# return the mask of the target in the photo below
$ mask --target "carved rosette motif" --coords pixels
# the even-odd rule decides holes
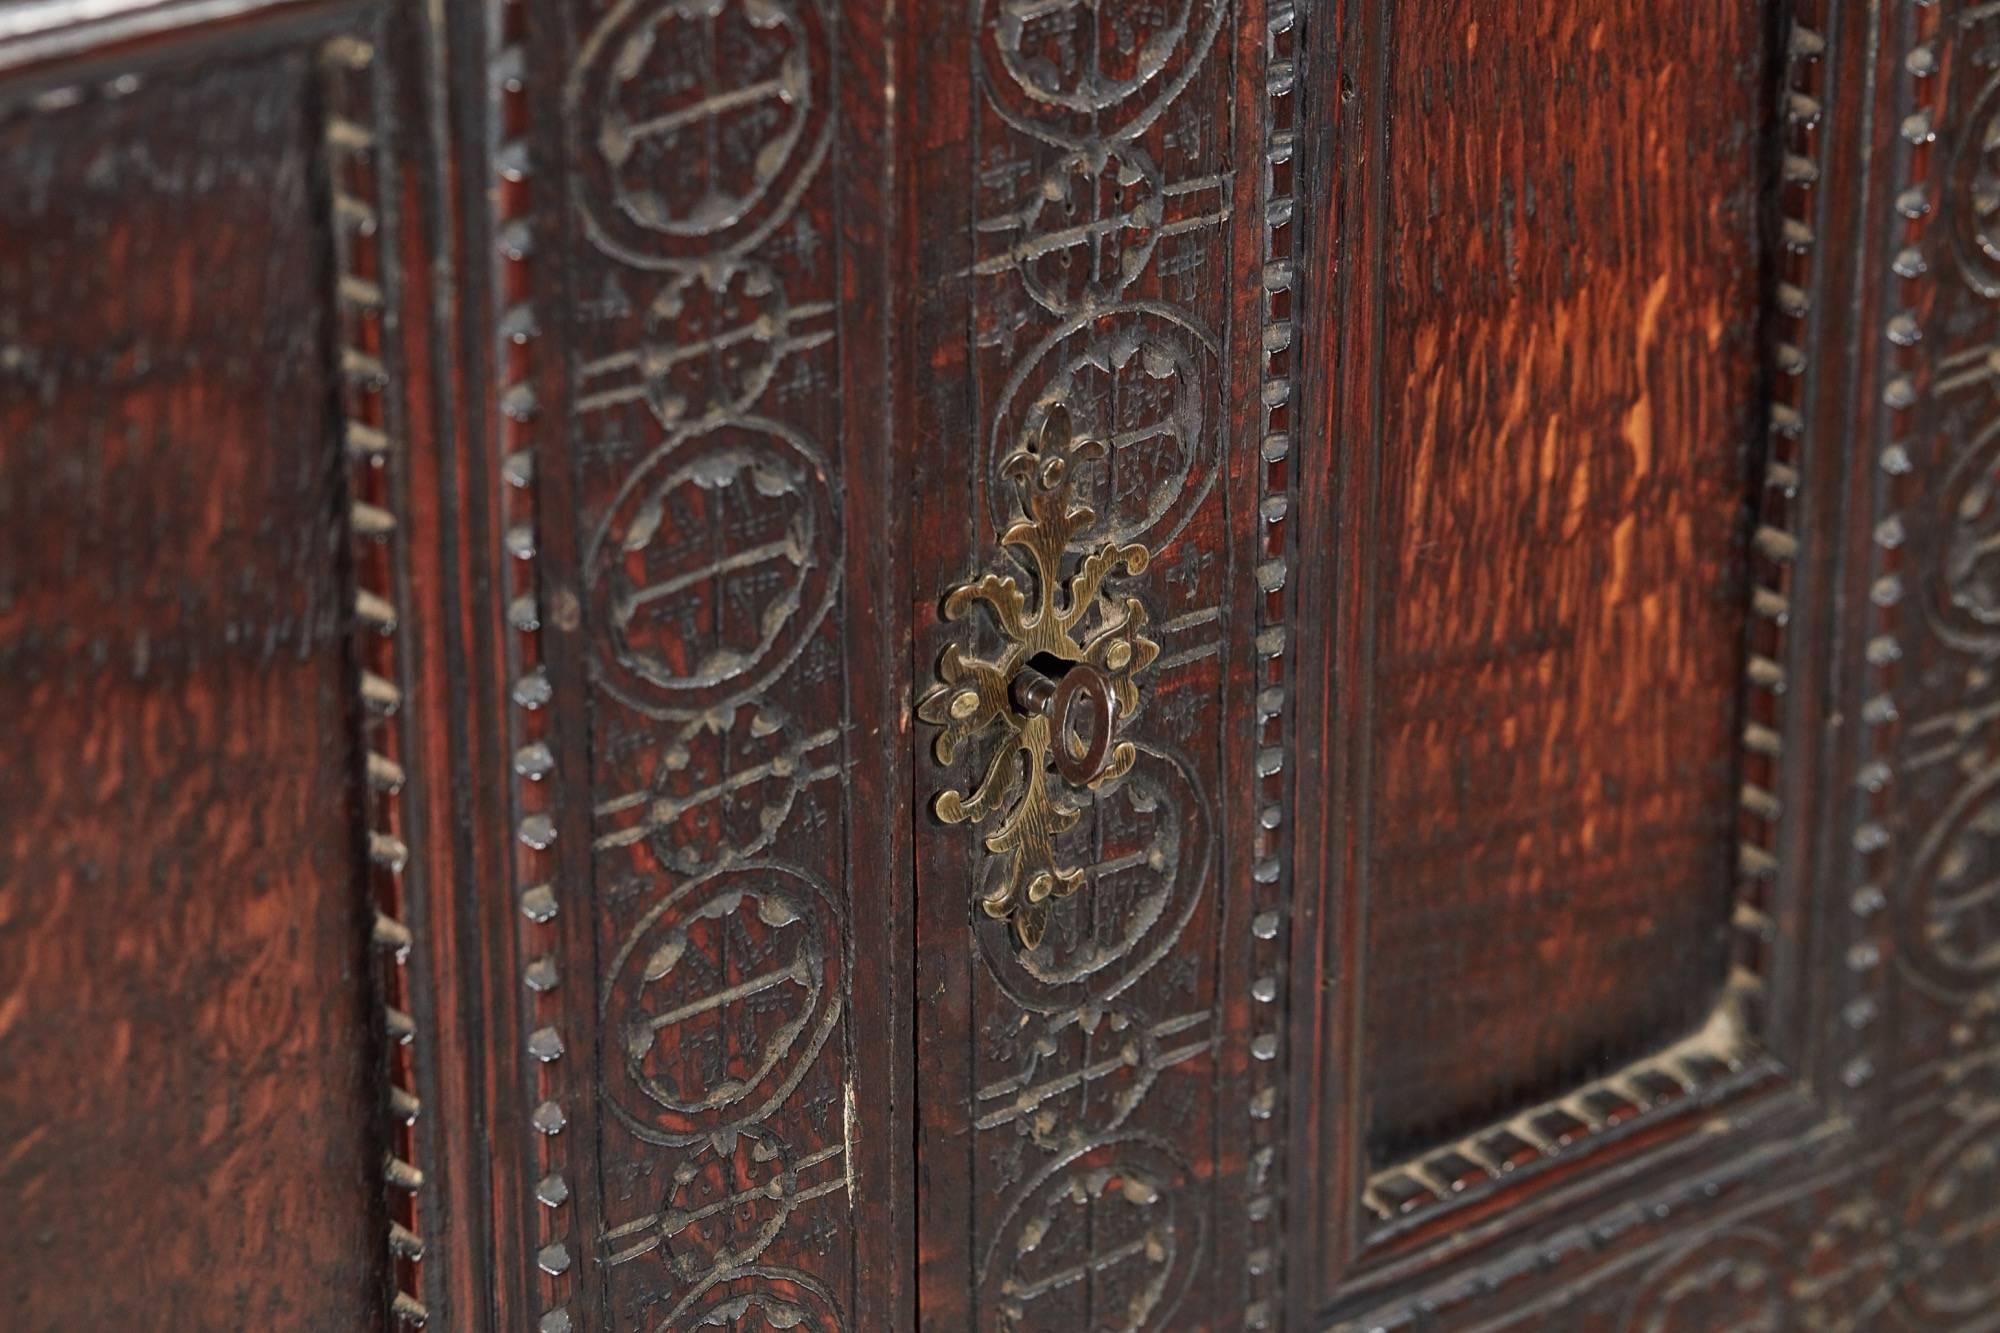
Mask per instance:
[[[624,0],[578,8],[560,132],[573,212],[567,457],[580,545],[576,600],[587,664],[595,978],[596,1145],[602,1195],[584,1238],[612,1327],[657,1330],[728,1325],[844,1330],[853,1310],[846,1040],[849,988],[840,638],[844,541],[838,471],[837,256],[831,221],[836,23],[823,0]]]

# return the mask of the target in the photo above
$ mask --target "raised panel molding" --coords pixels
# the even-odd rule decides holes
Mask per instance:
[[[20,163],[65,115],[144,141],[134,99],[244,80],[255,158],[304,221],[282,277],[321,305],[255,348],[320,376],[281,404],[325,429],[325,468],[287,500],[318,517],[310,576],[340,751],[310,816],[351,841],[316,924],[350,952],[356,1014],[323,1014],[355,1051],[352,1229],[372,1239],[338,1266],[390,1328],[667,1331],[1993,1328],[2000,1303],[2000,184],[2000,8],[1972,0],[1781,0],[1722,19],[1730,60],[1646,62],[1590,46],[1590,6],[1401,0],[436,0],[122,0],[0,14],[0,147]],[[1616,767],[1606,720],[1560,716],[1543,737],[1419,742],[1488,684],[1457,660],[1482,609],[1437,545],[1473,527],[1484,541],[1577,538],[1552,579],[1643,579],[1688,616],[1686,717],[1642,699],[1653,741],[1683,729],[1715,763],[1661,777],[1659,882],[1639,826],[1598,865],[1559,799],[1499,835],[1458,811],[1442,858],[1419,807],[1502,772],[1561,795],[1562,763]],[[1496,900],[1511,832],[1636,913],[1676,909],[1700,1013],[1632,998],[1598,1059],[1551,1011],[1547,1060],[1452,1068],[1406,1119],[1371,1073],[1479,1044],[1469,1021],[1421,1050],[1371,1022],[1457,984],[1448,953],[1375,949],[1385,893],[1418,881]],[[1016,652],[1033,609],[1065,621],[1063,652],[1105,668],[1111,764],[1067,786],[1020,783],[1025,732],[961,727],[1016,687],[983,677],[961,716],[953,689]],[[1589,408],[1573,472],[1474,476],[1541,374]],[[1584,532],[1598,455],[1693,418],[1669,502]],[[1662,127],[1673,182],[1628,217],[1566,199],[1641,174],[1621,138]],[[1602,0],[1668,56],[1705,38],[1694,0]],[[1524,124],[1590,105],[1605,122],[1564,142],[1589,170],[1534,176]],[[1580,268],[1617,240],[1674,281],[1591,292]],[[1022,874],[995,829],[1026,808],[1042,859]],[[1512,65],[1531,35],[1576,58],[1541,83]],[[1518,282],[1542,282],[1561,314],[1504,317]],[[1682,415],[1633,410],[1668,361]],[[1598,920],[1582,971],[1632,940]],[[1576,636],[1609,660],[1608,599]],[[1430,344],[1413,311],[1439,313],[1466,345]]]
[[[1590,1125],[1586,1086],[1558,1103],[1601,1136],[1615,1172],[1584,1157],[1542,1189],[1555,1201],[1540,1209],[1528,1184],[1488,1220],[1477,1200],[1509,1184],[1450,1178],[1422,1162],[1417,1187],[1457,1222],[1399,1262],[1328,1252],[1328,1271],[1359,1274],[1326,1287],[1313,1322],[1337,1328],[1983,1328],[1995,1298],[1993,1015],[2000,1002],[1989,948],[1988,719],[1980,704],[1997,647],[1985,629],[1982,526],[1990,520],[1990,347],[1995,327],[1982,116],[1999,33],[1985,7],[1913,0],[1799,0],[1787,8],[1774,88],[1770,287],[1764,300],[1771,425],[1752,541],[1737,959],[1780,981],[1756,990],[1758,1020],[1737,1072],[1692,1093],[1696,1113],[1648,1132],[1649,1112]],[[1333,1130],[1300,1125],[1329,1209],[1340,1211],[1352,1148]],[[1341,959],[1341,878],[1328,876],[1324,912]],[[1381,56],[1385,35],[1363,18],[1353,69]],[[1771,1060],[1776,1096],[1737,1087],[1760,1060]],[[1626,1101],[1658,1057],[1608,1080]],[[1323,165],[1338,151],[1337,127],[1301,151]],[[1322,1245],[1340,1244],[1341,1224],[1322,1222]],[[1306,566],[1306,597],[1329,572]],[[1546,1171],[1547,1144],[1521,1162]]]

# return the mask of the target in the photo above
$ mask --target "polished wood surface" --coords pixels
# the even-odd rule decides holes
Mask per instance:
[[[17,1328],[367,1328],[384,1316],[377,1045],[365,950],[369,905],[354,892],[364,852],[353,792],[361,764],[352,706],[343,491],[331,415],[315,171],[319,130],[304,93],[309,62],[283,57],[108,89],[0,125],[0,253],[0,630],[0,665],[9,684],[9,773],[0,788],[0,1191],[8,1218],[0,1265],[6,1323]]]
[[[2000,18],[1972,0],[1780,0],[1718,12],[1687,0],[1203,0],[891,5],[872,0],[30,0],[0,9],[0,668],[14,724],[0,807],[0,1298],[8,1328],[595,1330],[1984,1329],[2000,1317],[2000,894],[1995,346],[2000,346]]]
[[[1394,247],[1380,271],[1380,472],[1365,505],[1375,553],[1362,571],[1373,781],[1355,816],[1369,907],[1363,1021],[1370,1153],[1383,1162],[1463,1133],[1606,1072],[1700,1025],[1727,975],[1752,464],[1760,456],[1759,225],[1767,32],[1754,6],[1727,13],[1636,0],[1592,7],[1411,3],[1389,13],[1385,225],[1424,243]]]

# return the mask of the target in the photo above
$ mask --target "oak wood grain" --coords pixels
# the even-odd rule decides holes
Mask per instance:
[[[21,743],[0,786],[0,1327],[366,1328],[396,1285],[446,1329],[998,1329],[1964,1327],[2000,1302],[2000,939],[1993,359],[2000,18],[1978,5],[1779,0],[1718,14],[1689,0],[1273,0],[892,6],[875,0],[447,0],[371,13],[367,0],[60,0],[1,16],[0,321],[0,685]],[[941,615],[948,590],[989,570],[1040,579],[996,543],[1017,512],[1003,462],[1060,417],[1104,438],[1112,463],[1079,462],[1102,526],[1152,548],[1148,570],[1116,576],[1164,647],[1122,729],[1145,753],[1065,837],[1086,878],[1030,959],[976,905],[993,858],[931,800],[981,767],[937,759],[933,721],[913,714],[947,647],[991,651],[996,623]],[[373,884],[415,940],[383,988],[416,1035],[377,1080],[364,981],[363,825],[408,851]],[[1681,1083],[1651,1058],[1702,1020],[1731,959],[1759,972],[1737,1069]],[[372,1099],[390,1085],[422,1110],[391,1142],[425,1177],[395,1208],[428,1248],[384,1274]],[[402,705],[362,734],[398,782],[359,805],[346,673],[359,664]],[[1593,1115],[1541,1143],[1459,1134],[1553,1094]],[[343,531],[330,368],[341,361],[353,490],[382,540]],[[247,58],[341,29],[343,76]],[[393,636],[349,624],[349,583],[394,602]]]
[[[359,877],[355,726],[346,646],[345,535],[323,308],[327,283],[304,60],[284,58],[157,82],[0,125],[0,251],[16,258],[0,269],[0,673],[8,683],[9,774],[0,787],[0,1188],[8,1216],[0,1258],[1,1321],[14,1328],[368,1328],[384,1309],[365,891]]]
[[[1497,5],[1471,2],[1393,6],[1388,63],[1389,154],[1383,168],[1389,232],[1423,242],[1390,247],[1385,265],[1380,484],[1373,505],[1375,783],[1368,820],[1365,1060],[1371,1150],[1386,1159],[1598,1074],[1698,1023],[1724,978],[1734,816],[1734,737],[1746,596],[1741,551],[1751,445],[1760,430],[1758,196],[1765,42],[1760,15],[1654,3]]]

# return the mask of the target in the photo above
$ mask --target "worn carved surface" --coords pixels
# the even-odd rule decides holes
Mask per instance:
[[[1004,623],[954,615],[953,585],[1018,568],[1000,543],[1017,516],[1017,470],[1078,439],[1094,446],[1066,454],[1082,520],[1058,569],[1042,555],[1020,575],[1039,585],[1084,569],[1096,551],[1145,548],[1106,584],[1108,622],[1129,599],[1159,651],[1117,724],[1133,762],[1095,787],[1065,786],[1052,833],[1056,864],[1072,872],[1024,932],[979,905],[1009,891],[1010,864],[957,826],[919,826],[918,1039],[927,1072],[920,1151],[921,1310],[926,1326],[1006,1329],[1239,1327],[1272,1319],[1263,1288],[1274,1254],[1251,1254],[1252,1227],[1271,1217],[1267,1155],[1251,1163],[1250,1008],[1252,769],[1253,616],[1286,575],[1258,542],[1260,375],[1266,330],[1265,225],[1267,26],[1291,22],[1256,5],[1027,5],[997,0],[965,16],[944,7],[920,13],[918,185],[925,388],[918,402],[920,514],[914,547],[920,677],[955,681],[965,660],[1004,662]],[[950,738],[918,772],[925,792],[964,791],[990,769],[1006,782],[1010,732],[969,730],[940,715],[922,741]]]
[[[0,9],[0,660],[21,736],[0,807],[0,1269],[14,1325],[588,1330],[1977,1329],[2000,1317],[2000,183],[2000,15],[1976,1],[1104,0],[451,0],[406,7],[327,0],[111,0]]]
[[[874,865],[852,803],[883,765],[857,761],[856,620],[865,613],[847,585],[852,525],[843,452],[878,442],[854,437],[843,412],[843,242],[836,226],[844,29],[823,0],[623,0],[622,4],[522,5],[519,65],[523,226],[533,239],[522,303],[508,312],[529,352],[520,382],[501,403],[533,467],[533,523],[516,544],[537,570],[512,603],[515,628],[534,631],[547,740],[520,753],[554,804],[521,824],[524,843],[573,842],[522,900],[529,919],[559,923],[523,946],[530,965],[553,942],[536,986],[550,1021],[528,1037],[545,1066],[528,1135],[561,1188],[534,1195],[564,1239],[534,1256],[552,1283],[544,1323],[660,1330],[707,1326],[863,1328],[854,1188],[859,1136],[889,1133],[885,1090],[863,1089],[855,1008],[895,1002],[856,971],[857,938],[871,938],[897,882]]]

